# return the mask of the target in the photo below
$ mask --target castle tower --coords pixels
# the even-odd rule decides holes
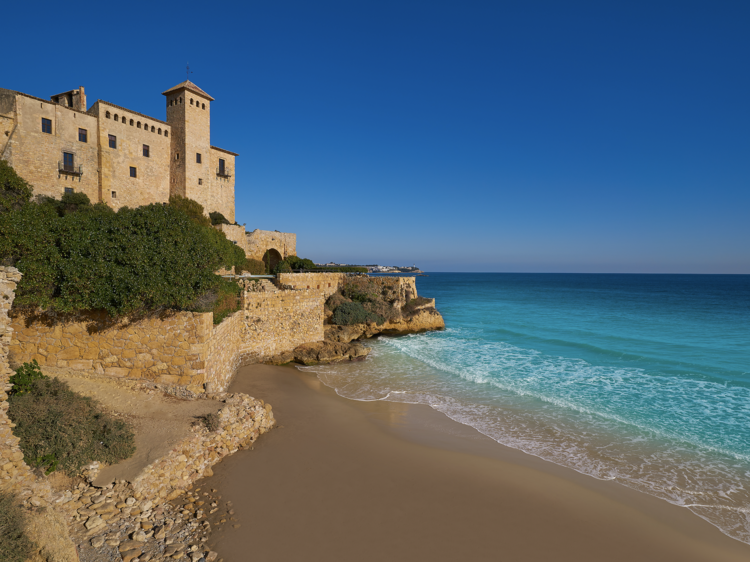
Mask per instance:
[[[210,130],[210,104],[214,99],[195,84],[187,80],[162,93],[166,96],[167,110],[167,122],[171,128],[170,193],[190,198],[202,204],[206,213],[219,209],[211,192],[212,182]]]

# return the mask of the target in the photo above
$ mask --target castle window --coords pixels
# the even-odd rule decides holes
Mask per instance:
[[[180,96],[179,100],[179,103],[182,104],[182,98]]]
[[[74,193],[74,189],[69,187],[65,187],[67,188],[64,188],[64,193],[67,194],[72,194]]]
[[[79,128],[78,133],[78,138],[80,142],[88,143],[87,142],[87,130],[85,129]]]
[[[164,132],[164,136],[167,137],[168,137],[168,132],[166,129]]]
[[[201,164],[202,162],[201,154],[200,153],[196,153],[196,163]]]
[[[116,136],[112,135],[108,135],[109,147],[109,148],[116,149],[117,147],[117,143]]]
[[[111,197],[114,199],[118,198],[117,197],[117,193],[116,191],[112,191],[111,193]]]
[[[203,183],[203,181],[200,177],[198,180],[198,185],[202,185]]]
[[[114,117],[114,121],[117,122],[119,121],[118,114],[115,114]]]
[[[110,112],[108,110],[105,114],[105,117],[109,119],[111,116]]]
[[[132,119],[130,119],[130,126],[133,126],[134,124],[134,120]]]
[[[155,131],[155,127],[153,126],[151,126],[151,132],[154,133]]]
[[[150,148],[149,146],[144,144],[143,147],[143,156],[146,157],[150,157]]]
[[[139,128],[141,128],[141,123],[139,120],[137,123],[137,128],[141,129]]]
[[[176,153],[175,155],[175,159],[178,160],[179,160],[179,153]]]
[[[63,170],[68,172],[72,172],[75,170],[74,161],[74,155],[71,153],[63,152]]]
[[[161,128],[158,128],[158,134],[161,135],[162,135],[162,131]]]
[[[131,165],[130,170],[130,177],[135,178],[137,177],[137,171],[136,167],[132,167]]]
[[[50,119],[42,118],[42,132],[44,133],[51,134],[52,132],[52,122]]]
[[[190,100],[190,105],[194,105],[194,101],[192,97]]]
[[[205,110],[205,103],[202,103],[202,109]]]
[[[225,160],[223,159],[219,159],[219,175],[225,175],[225,170],[226,172],[225,165]]]

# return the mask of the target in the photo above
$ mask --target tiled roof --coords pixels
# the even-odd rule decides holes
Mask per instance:
[[[183,89],[189,90],[206,97],[207,98],[212,101],[215,101],[212,97],[196,85],[190,81],[187,80],[169,89],[162,93],[162,95],[167,95],[172,92]]]

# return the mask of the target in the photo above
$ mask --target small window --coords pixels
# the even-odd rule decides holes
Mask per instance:
[[[67,194],[72,194],[74,193],[74,189],[69,187],[65,187],[64,189],[64,193]]]
[[[129,123],[131,127],[132,126],[134,125],[134,120],[132,119],[131,118]]]
[[[175,159],[178,160],[179,160],[179,153],[176,153],[175,155]]]
[[[190,105],[194,105],[194,101],[192,97],[190,100]]]
[[[111,197],[114,199],[118,198],[117,197],[117,193],[116,191],[112,191],[111,193]]]
[[[144,143],[143,148],[143,156],[146,157],[150,157],[150,149],[149,145],[145,145]]]
[[[168,137],[168,132],[166,129],[164,132],[164,136],[167,137]]]
[[[151,132],[154,133],[155,131],[155,127],[153,126],[151,126]]]
[[[107,119],[111,118],[111,113],[108,111],[106,111],[105,116]]]
[[[158,128],[158,131],[157,131],[159,135],[162,135],[162,131],[161,128]]]
[[[203,183],[203,181],[200,177],[198,180],[198,185],[202,185]]]
[[[72,153],[64,152],[63,155],[63,162],[64,166],[63,167],[64,171],[70,172],[74,171],[74,156]]]
[[[180,96],[179,100],[179,103],[182,104],[182,98]]]
[[[205,110],[205,103],[202,103],[202,109]]]
[[[82,142],[87,143],[87,130],[85,129],[79,128],[79,132],[78,137],[79,135],[79,141]]]
[[[110,148],[115,149],[117,148],[117,141],[116,136],[112,135],[108,135],[109,145]]]
[[[201,155],[200,153],[196,153],[196,163],[200,164],[202,161]]]
[[[42,132],[44,133],[51,134],[52,132],[52,122],[50,119],[42,118]]]
[[[137,128],[141,129],[139,128],[141,128],[141,123],[139,120],[137,123]]]
[[[132,167],[131,165],[130,170],[130,177],[135,178],[137,177],[137,171],[136,167]]]
[[[219,173],[222,175],[226,174],[225,173],[225,160],[223,159],[219,159]]]
[[[114,121],[116,122],[120,121],[119,120],[118,114],[115,114],[114,117]]]

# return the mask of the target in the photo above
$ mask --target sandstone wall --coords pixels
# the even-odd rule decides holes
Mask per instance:
[[[18,445],[19,440],[12,433],[13,424],[7,416],[8,404],[8,393],[10,389],[9,378],[13,373],[9,367],[8,358],[8,352],[11,342],[13,329],[10,322],[9,313],[14,299],[16,286],[22,276],[16,269],[8,267],[0,267],[0,491],[11,491],[22,495],[31,496],[35,480],[33,474],[23,460],[23,454]],[[46,489],[47,494],[52,490]]]
[[[382,288],[387,288],[391,290],[396,298],[402,305],[407,303],[409,300],[417,297],[416,281],[416,277],[390,277],[370,276],[371,281]]]
[[[318,290],[284,290],[273,292],[244,292],[244,325],[241,352],[245,362],[257,361],[290,351],[304,343],[323,341],[323,310],[324,298]]]
[[[15,331],[10,348],[11,361],[18,364],[36,359],[40,365],[69,368],[82,371],[93,371],[99,374],[121,378],[152,380],[159,383],[186,386],[204,385],[205,367],[210,338],[213,333],[212,313],[179,312],[147,318],[130,323],[126,320],[113,325],[102,325],[107,320],[103,313],[82,315],[74,320],[62,322],[44,316],[30,317],[20,314],[13,314],[12,327]]]
[[[324,300],[337,291],[346,274],[342,273],[283,273],[277,275],[278,281],[284,286],[296,289],[308,289],[320,291],[324,298]]]
[[[210,191],[207,197],[207,212],[212,211],[219,211],[231,222],[235,222],[235,162],[236,154],[212,146],[210,149]],[[219,159],[225,160],[225,175],[219,175]]]
[[[247,256],[247,239],[245,235],[245,230],[244,226],[234,225],[224,225],[217,225],[214,227],[223,232],[228,239],[237,243],[238,246],[242,248]],[[229,219],[229,218],[226,214],[225,217]]]
[[[246,361],[242,352],[244,329],[244,311],[239,311],[226,318],[218,325],[213,327],[212,334],[207,346],[205,365],[205,387],[207,391],[224,391],[229,385],[238,367]]]
[[[15,106],[12,111],[5,113],[5,129],[8,129],[8,118],[13,120],[9,136],[4,139],[5,146],[3,156],[26,181],[33,185],[35,194],[41,194],[59,199],[64,193],[66,188],[85,193],[92,202],[99,202],[98,152],[98,125],[95,117],[74,109],[0,88],[0,106],[8,108],[11,103]],[[82,166],[83,175],[60,173],[58,163],[64,161],[63,152],[74,154],[74,167]],[[51,123],[51,133],[42,132],[42,118],[49,119]],[[87,142],[79,141],[79,128],[87,131]]]
[[[100,160],[99,169],[99,180],[101,187],[101,200],[116,210],[124,206],[133,208],[154,203],[168,203],[170,192],[169,170],[170,158],[170,127],[164,122],[103,101],[97,101],[89,112],[97,118],[99,131],[98,140]],[[116,137],[116,148],[109,148],[109,135]],[[136,168],[136,177],[130,177],[130,167]],[[144,156],[144,146],[148,146],[148,156]]]
[[[296,234],[292,233],[283,233],[276,231],[266,231],[257,229],[246,234],[247,242],[247,257],[259,260],[263,259],[264,255],[267,250],[276,250],[280,255],[282,259],[290,255],[296,255]]]

